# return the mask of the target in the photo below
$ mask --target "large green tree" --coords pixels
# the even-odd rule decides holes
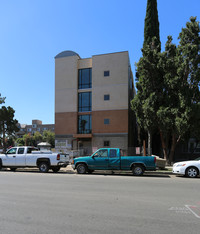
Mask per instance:
[[[168,37],[164,52],[160,53],[147,47],[144,51],[144,56],[142,57],[137,65],[137,73],[138,80],[137,84],[138,91],[135,100],[132,101],[132,107],[135,112],[138,119],[138,123],[150,130],[155,127],[159,128],[164,156],[170,164],[173,160],[173,157],[176,145],[185,137],[190,130],[196,128],[195,134],[198,135],[198,131],[196,122],[198,119],[197,113],[199,113],[200,94],[199,90],[200,80],[200,32],[199,23],[195,17],[191,17],[190,20],[182,30],[179,36],[180,41],[178,46],[172,43],[172,37]],[[145,79],[145,74],[152,74],[152,78],[149,81]]]
[[[51,143],[51,147],[54,148],[55,146],[55,133],[50,131],[45,130],[43,133],[43,139],[44,141],[49,143],[50,145]]]
[[[34,138],[36,146],[37,146],[38,143],[42,142],[43,138],[43,137],[40,132],[36,131],[34,134]]]
[[[157,39],[157,41],[154,41],[157,43],[156,46],[160,45],[160,41],[159,24],[158,15],[157,4],[157,0],[148,0],[147,2],[146,15],[145,19],[144,36],[144,40],[143,47],[145,47],[145,45],[150,45],[152,42],[152,40],[155,36]]]
[[[196,17],[191,17],[189,22],[185,23],[187,27],[183,28],[179,36],[180,41],[178,46],[172,44],[172,38],[168,36],[168,40],[166,44],[165,52],[162,53],[161,64],[160,64],[164,72],[164,78],[163,103],[160,107],[157,113],[158,120],[164,154],[168,159],[169,163],[172,162],[176,146],[187,134],[193,128],[195,135],[199,135],[200,130],[197,123],[198,119],[200,96],[199,88],[200,82],[200,32],[199,23],[196,19]],[[167,157],[167,152],[169,152]]]
[[[142,48],[143,55],[140,59],[138,63],[136,64],[137,68],[136,76],[137,84],[136,82],[137,93],[131,103],[134,111],[136,115],[137,121],[141,129],[144,129],[148,134],[148,153],[151,154],[152,135],[157,129],[156,113],[162,100],[161,98],[162,94],[163,84],[163,79],[162,70],[158,66],[160,58],[160,45],[155,46],[157,43],[157,38],[152,38],[152,44],[154,44],[153,49],[151,45],[145,45],[143,49]]]
[[[144,125],[140,125],[142,130],[143,128],[148,134],[148,154],[151,155],[152,143],[152,135],[155,129],[155,125],[154,120],[148,121],[151,119],[145,117],[153,114],[155,110],[154,109],[157,102],[155,99],[156,93],[155,95],[156,90],[160,90],[160,84],[161,84],[160,80],[162,77],[157,69],[158,57],[159,52],[161,47],[159,31],[159,25],[157,5],[157,0],[148,0],[147,3],[145,22],[144,31],[144,41],[142,51],[143,56],[137,64],[137,69],[136,78],[141,81],[141,85],[138,84],[137,89],[140,90],[138,94],[136,99],[141,100],[142,105],[137,106],[138,110],[134,109],[136,113],[136,115],[140,114],[140,118],[144,119],[143,124]],[[147,91],[143,96],[143,87]],[[149,102],[153,105],[148,104]]]
[[[54,133],[50,131],[45,130],[43,133],[43,135],[39,134],[41,133],[36,131],[33,136],[29,133],[24,135],[23,138],[18,138],[16,141],[18,145],[34,146],[37,147],[38,143],[43,142],[41,141],[47,142],[52,145],[51,146],[53,149],[55,146],[55,133]]]
[[[25,134],[24,133],[22,140],[23,138],[24,145],[27,146],[37,146],[36,142],[35,141],[34,136],[33,136],[29,133]],[[22,143],[22,142],[23,141],[19,142]]]
[[[3,105],[0,109],[0,137],[3,143],[3,147],[5,152],[6,150],[6,137],[9,137],[15,135],[16,132],[20,130],[19,129],[17,126],[18,121],[15,119],[14,118],[14,113],[15,113],[14,109],[9,106],[8,107],[4,106]]]
[[[24,146],[25,144],[24,139],[22,138],[17,138],[16,141],[17,145],[20,146]]]
[[[179,44],[177,48],[176,65],[177,63],[177,76],[175,76],[175,79],[179,80],[178,84],[179,90],[179,107],[175,120],[175,126],[171,132],[171,148],[169,156],[169,162],[173,161],[173,157],[176,145],[185,136],[186,132],[190,130],[196,123],[192,121],[198,116],[196,110],[200,101],[200,93],[199,89],[200,81],[200,28],[199,23],[196,19],[196,17],[191,17],[189,22],[186,23],[186,27],[182,29],[181,33],[179,35]]]

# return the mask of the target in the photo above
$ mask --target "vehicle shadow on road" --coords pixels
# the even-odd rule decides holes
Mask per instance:
[[[62,171],[62,170],[58,172],[54,172],[51,170],[50,170],[46,173],[40,172],[39,169],[17,169],[16,171],[12,171],[9,169],[1,169],[0,172],[3,173],[20,173],[18,172],[23,173],[33,173],[48,174],[76,174],[76,172],[74,171],[68,170],[70,171]]]
[[[79,175],[82,176],[95,176],[99,175],[104,176],[112,176],[116,177],[114,176],[127,177],[135,177],[140,178],[138,177],[145,178],[143,177],[148,178],[156,177],[165,178],[170,178],[170,175],[166,174],[160,174],[156,173],[154,174],[144,173],[143,176],[135,176],[130,172],[113,172],[96,171],[94,172],[89,174],[87,173],[83,175]],[[75,173],[76,175],[76,172]]]
[[[183,175],[174,175],[178,178],[179,178],[191,180],[192,179],[192,180],[195,179],[200,179],[200,175],[196,176],[198,177],[191,178]]]
[[[6,173],[28,173],[53,174],[57,175],[60,174],[76,174],[80,176],[95,176],[99,175],[104,176],[111,176],[136,177],[151,178],[155,177],[160,178],[170,178],[170,174],[160,173],[146,172],[142,175],[144,176],[134,176],[131,172],[127,172],[109,171],[96,171],[92,173],[88,174],[88,173],[81,175],[77,174],[77,172],[72,170],[61,170],[58,172],[56,172],[56,173],[51,170],[48,171],[50,172],[44,173],[40,172],[37,168],[32,168],[34,169],[17,169],[16,171],[12,171],[9,169],[4,169],[0,170],[1,172]],[[184,176],[183,178],[185,178]],[[190,179],[189,177],[188,179]]]

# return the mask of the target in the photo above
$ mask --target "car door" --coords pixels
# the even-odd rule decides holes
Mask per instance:
[[[17,148],[10,148],[12,149],[8,150],[3,161],[3,164],[6,166],[15,166],[16,158]]]
[[[109,163],[108,165],[109,169],[114,170],[120,170],[120,160],[119,151],[118,153],[119,149],[110,149],[109,152]]]
[[[106,149],[103,149],[99,150],[92,156],[93,160],[91,167],[91,169],[96,170],[107,170],[108,168],[108,164],[109,160],[108,155],[108,150]]]
[[[18,150],[16,156],[16,161],[15,162],[16,166],[25,166],[25,155],[26,157],[25,153],[25,149],[22,147],[18,148]]]

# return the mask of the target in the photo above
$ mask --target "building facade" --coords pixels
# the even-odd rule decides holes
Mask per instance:
[[[84,154],[89,154],[98,148],[103,147],[118,147],[124,149],[134,146],[134,140],[136,137],[135,128],[136,128],[134,116],[130,108],[130,102],[134,96],[133,77],[129,60],[128,51],[115,53],[98,55],[92,56],[91,58],[81,59],[79,55],[72,51],[65,51],[58,54],[55,58],[55,136],[57,145],[64,143],[69,150],[84,149]]]
[[[22,136],[28,133],[32,135],[34,135],[34,134],[36,131],[41,133],[42,135],[45,130],[53,132],[55,132],[55,125],[53,124],[42,124],[42,121],[40,120],[32,120],[32,124],[31,125],[23,124],[19,124],[19,130],[20,128],[19,132],[16,133],[17,137],[24,137]]]

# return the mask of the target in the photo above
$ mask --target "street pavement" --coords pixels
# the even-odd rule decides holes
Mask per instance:
[[[83,233],[100,234],[130,234],[138,233],[145,234],[166,234],[173,233],[178,234],[199,233],[200,227],[200,200],[199,196],[200,192],[200,178],[192,179],[166,174],[156,174],[146,173],[141,177],[136,177],[129,174],[107,174],[103,172],[98,172],[94,174],[79,175],[70,170],[66,169],[56,173],[48,173],[44,174],[34,170],[30,171],[23,170],[19,170],[15,172],[7,171],[0,171],[0,185],[1,189],[0,196],[0,234],[47,234],[66,234],[79,234]]]

